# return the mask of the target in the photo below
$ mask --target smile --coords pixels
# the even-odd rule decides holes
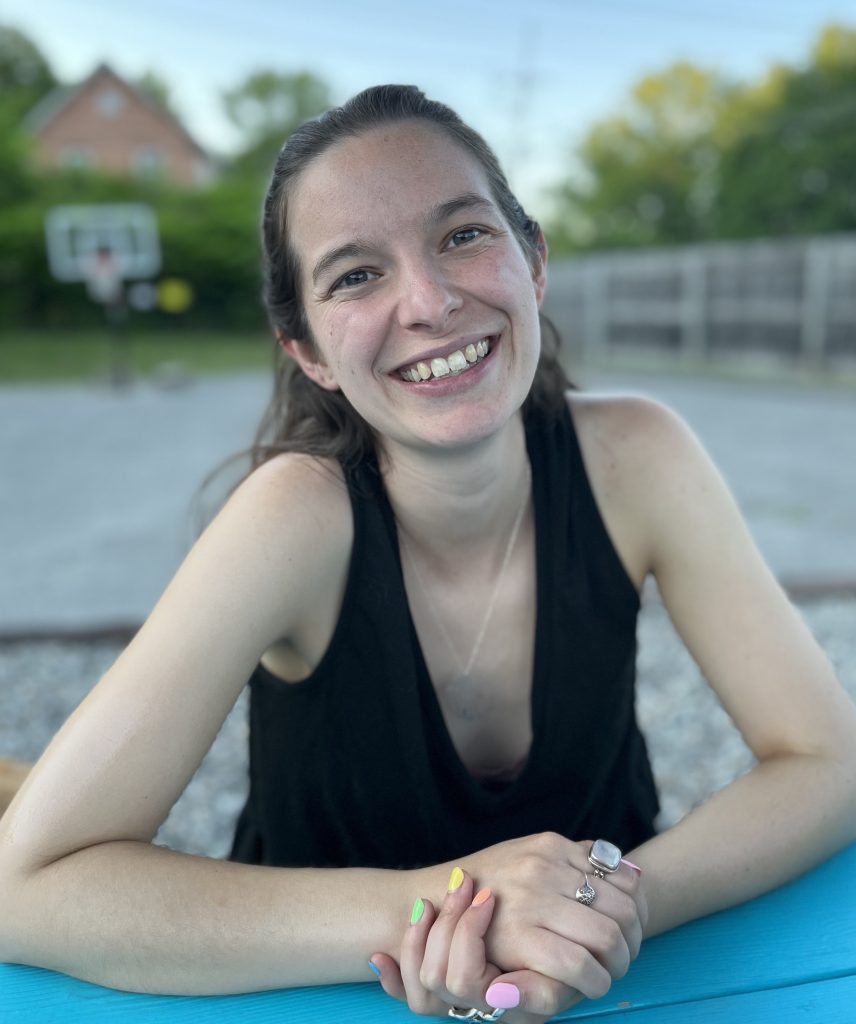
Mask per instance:
[[[400,371],[400,378],[406,381],[417,383],[449,376],[456,376],[466,372],[486,357],[490,350],[490,338],[486,337],[477,342],[468,344],[464,349],[452,352],[446,357],[437,357],[427,361],[420,361],[412,366]]]

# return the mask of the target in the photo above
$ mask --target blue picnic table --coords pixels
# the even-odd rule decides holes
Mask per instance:
[[[606,1017],[610,1024],[808,1024],[852,1024],[856,1019],[856,844],[798,880],[742,906],[695,921],[647,942],[628,975],[597,1002],[584,1002],[556,1018],[564,1022]],[[310,1022],[314,1024],[416,1024],[418,1019],[405,1006],[388,998],[376,982],[213,997],[152,996],[118,992],[38,968],[0,963],[0,1024],[100,1024],[106,1022],[128,1024],[213,1024]]]

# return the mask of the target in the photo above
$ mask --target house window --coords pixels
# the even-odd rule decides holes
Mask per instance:
[[[95,157],[91,147],[86,145],[74,144],[70,144],[62,147],[59,154],[59,165],[64,168],[74,170],[89,169],[95,166]]]
[[[96,97],[96,105],[99,112],[102,116],[108,119],[115,119],[125,107],[125,98],[118,90],[109,87],[100,90]]]
[[[132,166],[134,173],[141,177],[157,177],[164,173],[166,166],[166,157],[161,147],[157,145],[146,145],[135,148],[132,157]]]

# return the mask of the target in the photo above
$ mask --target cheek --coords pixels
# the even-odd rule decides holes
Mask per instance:
[[[337,307],[325,311],[313,325],[318,346],[328,364],[337,369],[352,373],[359,367],[363,369],[371,365],[378,354],[383,341],[385,319],[381,312],[369,302],[343,303]]]

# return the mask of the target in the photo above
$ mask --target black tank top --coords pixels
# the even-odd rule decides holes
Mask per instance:
[[[502,786],[480,782],[463,765],[448,733],[411,618],[401,568],[395,521],[374,460],[346,473],[354,524],[353,548],[340,617],[326,653],[311,676],[300,683],[284,683],[260,665],[250,680],[250,795],[238,822],[232,860],[281,866],[363,866],[407,868],[453,860],[503,840],[547,830],[578,840],[604,837],[628,851],[652,835],[658,800],[645,746],[635,720],[634,691],[638,595],[607,534],[588,482],[570,412],[553,417],[533,412],[526,420],[526,438],[532,473],[536,536],[537,608],[531,704],[533,739],[527,763],[517,779]]]

